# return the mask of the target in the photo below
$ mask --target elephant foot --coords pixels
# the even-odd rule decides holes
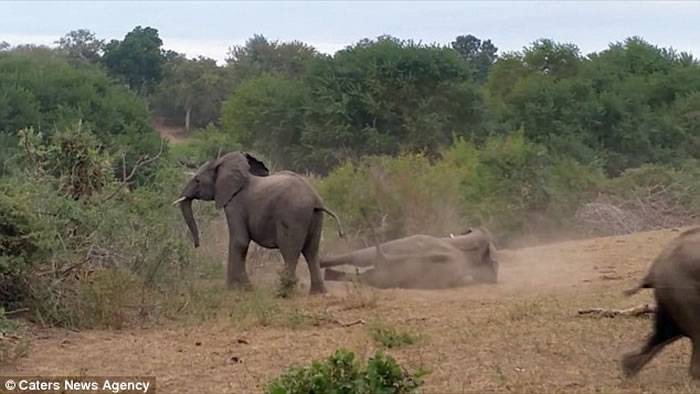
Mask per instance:
[[[328,292],[324,284],[322,283],[320,284],[311,284],[310,289],[310,295],[318,295],[325,294]]]

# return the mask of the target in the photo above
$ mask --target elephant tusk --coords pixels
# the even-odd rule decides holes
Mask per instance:
[[[172,205],[173,206],[177,205],[188,198],[184,197],[182,197],[178,199],[173,202]]]
[[[456,238],[455,237],[453,233],[450,233],[450,238],[452,239]]]

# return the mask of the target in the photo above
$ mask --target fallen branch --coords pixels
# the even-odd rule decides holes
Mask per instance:
[[[624,316],[639,317],[648,314],[656,313],[656,306],[651,304],[643,304],[641,305],[625,309],[590,308],[586,309],[578,309],[578,315],[591,315],[599,317],[609,317]]]
[[[326,310],[325,314],[321,316],[312,315],[308,314],[304,314],[304,316],[313,319],[317,319],[320,317],[319,321],[336,324],[342,327],[351,327],[357,325],[362,325],[366,324],[366,321],[362,319],[358,319],[353,321],[348,322],[344,322],[334,317]]]
[[[356,325],[362,325],[367,324],[365,323],[367,322],[362,319],[358,319],[350,322],[343,322],[339,320],[335,319],[331,319],[331,322],[335,323],[341,326],[342,327],[350,327]]]

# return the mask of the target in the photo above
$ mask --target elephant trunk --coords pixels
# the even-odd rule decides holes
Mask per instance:
[[[194,245],[195,248],[199,247],[199,235],[197,225],[193,215],[192,206],[192,202],[193,200],[189,198],[184,198],[180,203],[180,208],[182,212],[185,221],[191,233]]]

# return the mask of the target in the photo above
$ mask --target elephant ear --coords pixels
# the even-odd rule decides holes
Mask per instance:
[[[233,152],[225,155],[216,160],[213,164],[216,176],[215,183],[215,202],[216,208],[223,208],[233,197],[237,193],[245,187],[248,181],[250,166],[245,156],[237,152]]]
[[[269,176],[269,171],[265,164],[252,155],[248,153],[244,153],[250,167],[250,173],[257,176]]]

